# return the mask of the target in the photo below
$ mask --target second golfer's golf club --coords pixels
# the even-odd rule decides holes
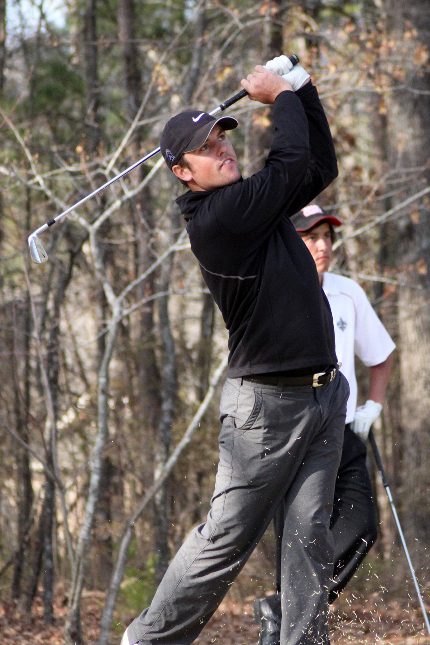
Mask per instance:
[[[425,626],[429,635],[430,635],[430,623],[418,582],[412,563],[411,559],[404,535],[397,512],[383,465],[381,457],[374,435],[373,430],[371,429],[368,437],[374,456],[377,467],[380,473],[382,482],[385,489],[401,542],[407,561],[423,615]]]
[[[30,254],[33,261],[39,264],[46,262],[48,259],[48,255],[38,235],[40,235],[62,219],[71,212],[102,191],[160,152],[159,146],[96,189],[79,200],[54,218],[49,220],[30,234],[28,238],[28,242]],[[208,113],[213,116],[223,111],[238,101],[247,96],[246,90],[241,90],[223,102]],[[294,54],[288,57],[293,66],[299,62],[298,56]]]

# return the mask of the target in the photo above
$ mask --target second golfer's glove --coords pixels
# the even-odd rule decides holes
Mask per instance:
[[[370,429],[375,420],[380,416],[382,409],[382,405],[372,400],[367,400],[365,404],[357,408],[355,416],[351,426],[356,435],[365,442],[368,437]]]
[[[296,64],[288,73],[282,75],[283,78],[290,83],[290,84],[295,92],[302,87],[310,78],[309,74],[300,64]]]

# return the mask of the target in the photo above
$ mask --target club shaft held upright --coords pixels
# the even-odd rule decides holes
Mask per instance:
[[[430,635],[430,624],[428,616],[416,576],[400,522],[388,482],[386,476],[381,457],[372,429],[369,431],[369,442],[371,446],[377,467],[380,472],[383,485],[386,491],[387,496],[395,522],[406,557],[422,611],[426,628],[429,635]]]

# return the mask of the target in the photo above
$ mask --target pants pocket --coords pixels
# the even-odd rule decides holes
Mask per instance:
[[[257,424],[257,420],[261,417],[263,406],[263,396],[260,389],[247,385],[242,385],[242,379],[227,379],[223,389],[220,405],[220,419],[222,423],[228,415],[233,419],[235,429],[242,433],[253,428]]]
[[[238,406],[236,420],[236,429],[242,432],[252,429],[259,417],[261,413],[263,405],[263,398],[261,392],[257,390],[253,390],[245,393],[241,396],[239,396]],[[244,418],[246,420],[241,423]]]

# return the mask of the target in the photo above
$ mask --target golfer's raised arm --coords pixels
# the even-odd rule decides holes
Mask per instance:
[[[316,88],[309,82],[296,92],[296,96],[301,100],[308,121],[310,157],[307,172],[299,194],[292,204],[290,213],[294,214],[311,202],[337,177],[338,171],[336,155],[332,137],[327,119]]]

